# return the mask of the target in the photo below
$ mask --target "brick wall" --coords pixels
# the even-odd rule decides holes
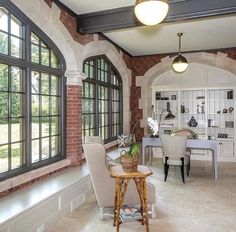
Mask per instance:
[[[81,164],[82,162],[82,86],[76,85],[68,85],[67,88],[67,137],[66,135],[67,143],[67,158],[71,159],[72,166],[76,166]]]

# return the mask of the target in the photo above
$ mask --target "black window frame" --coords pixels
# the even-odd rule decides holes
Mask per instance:
[[[108,138],[104,139],[104,143],[108,143],[113,141],[117,139],[117,135],[122,134],[123,130],[123,87],[121,75],[117,69],[105,55],[100,55],[94,56],[88,58],[84,60],[83,65],[83,72],[86,73],[85,66],[86,62],[93,62],[94,67],[92,72],[93,78],[88,77],[83,80],[83,90],[84,88],[84,84],[87,83],[94,85],[94,105],[93,110],[94,120],[94,128],[89,128],[94,130],[94,136],[99,136],[99,129],[102,127],[99,127],[99,99],[98,92],[98,88],[102,86],[109,89],[108,90],[108,125],[107,123],[108,129]],[[114,89],[119,91],[119,120],[119,127],[116,135],[114,137],[112,134],[113,118],[112,120],[113,113],[117,113],[112,110],[112,102],[115,102],[112,99],[112,90]],[[98,68],[98,59],[103,59],[106,63],[108,65],[107,70],[107,81],[99,80],[98,76],[98,70],[105,71]],[[82,125],[82,132],[84,138],[85,136],[85,124],[84,115],[87,114],[82,111],[82,116],[83,120]],[[112,84],[112,73],[114,73],[119,82],[119,85]],[[85,98],[84,95],[84,90],[83,92],[83,102]],[[101,80],[101,75],[100,78]]]
[[[50,38],[33,22],[19,9],[9,0],[0,0],[0,6],[7,10],[13,15],[22,23],[23,27],[22,33],[25,43],[22,48],[22,57],[18,58],[8,55],[0,54],[0,63],[5,64],[11,66],[17,67],[23,70],[24,80],[25,83],[24,88],[25,97],[24,108],[25,121],[24,125],[25,143],[24,151],[25,164],[21,167],[4,172],[0,173],[0,181],[4,180],[11,177],[27,172],[34,169],[42,167],[66,158],[66,79],[64,75],[66,69],[66,65],[65,60],[61,52]],[[61,131],[60,142],[59,140],[61,154],[56,156],[45,159],[35,163],[31,162],[31,144],[32,140],[31,135],[31,71],[35,71],[59,77],[59,93],[60,97],[59,106],[59,110],[61,115],[60,124]],[[35,33],[40,40],[41,40],[54,52],[58,59],[60,64],[59,68],[55,68],[31,62],[31,33]],[[49,57],[49,62],[51,62],[51,57]]]

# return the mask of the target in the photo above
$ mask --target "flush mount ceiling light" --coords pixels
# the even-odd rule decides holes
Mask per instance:
[[[179,38],[179,51],[178,55],[174,60],[172,64],[172,68],[173,68],[175,72],[180,73],[185,72],[188,67],[188,63],[187,59],[183,56],[181,54],[181,35],[182,37],[183,33],[178,33],[177,35]]]
[[[147,25],[151,26],[159,23],[166,17],[169,7],[167,3],[165,1],[161,0],[136,0],[135,9],[134,7],[135,14],[139,21],[144,24]]]

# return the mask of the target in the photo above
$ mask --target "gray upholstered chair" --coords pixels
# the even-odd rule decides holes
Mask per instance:
[[[164,175],[165,173],[164,181],[166,181],[168,173],[169,167],[171,165],[176,166],[180,166],[183,183],[185,183],[184,171],[184,167],[188,165],[189,163],[189,156],[185,156],[186,150],[187,137],[185,136],[177,136],[165,135],[161,135],[161,139],[163,152],[164,158]],[[187,174],[189,177],[189,171],[187,167]]]
[[[88,144],[83,144],[83,148],[86,160],[90,173],[91,180],[94,190],[97,202],[100,209],[100,218],[103,219],[104,213],[104,208],[110,207],[114,207],[115,187],[115,179],[110,177],[109,172],[105,165],[105,150],[104,146],[98,143],[86,143]],[[140,205],[140,201],[139,196],[137,192],[135,184],[131,181],[126,192],[124,200],[124,205]],[[151,211],[152,217],[155,217],[155,204],[156,200],[155,191],[155,186],[148,183],[147,186],[147,200],[150,207],[151,205]]]

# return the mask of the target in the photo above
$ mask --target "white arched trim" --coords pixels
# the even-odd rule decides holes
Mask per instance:
[[[141,86],[141,98],[139,101],[139,108],[143,110],[143,118],[141,121],[141,127],[146,128],[146,121],[147,117],[151,115],[151,106],[150,102],[152,101],[152,91],[151,87],[154,80],[159,76],[164,73],[172,69],[171,67],[174,58],[167,56],[162,59],[160,63],[157,64],[150,69],[142,76],[136,76],[136,86]],[[236,60],[230,59],[232,58],[227,57],[227,54],[218,52],[217,54],[210,53],[204,52],[200,52],[198,53],[193,53],[185,54],[186,58],[187,58],[189,63],[195,63],[207,65],[220,68],[230,72],[231,73],[236,75]]]
[[[69,85],[71,81],[71,75],[73,75],[73,84],[78,83],[76,84],[81,85],[82,79],[81,69],[79,69],[78,61],[80,58],[80,54],[84,53],[84,49],[83,45],[79,44],[80,43],[74,41],[70,34],[60,19],[61,10],[57,6],[57,5],[53,3],[51,8],[46,4],[44,0],[33,1],[23,0],[11,0],[14,4],[32,20],[56,45],[63,55],[66,63],[66,70],[65,74],[69,79]]]

